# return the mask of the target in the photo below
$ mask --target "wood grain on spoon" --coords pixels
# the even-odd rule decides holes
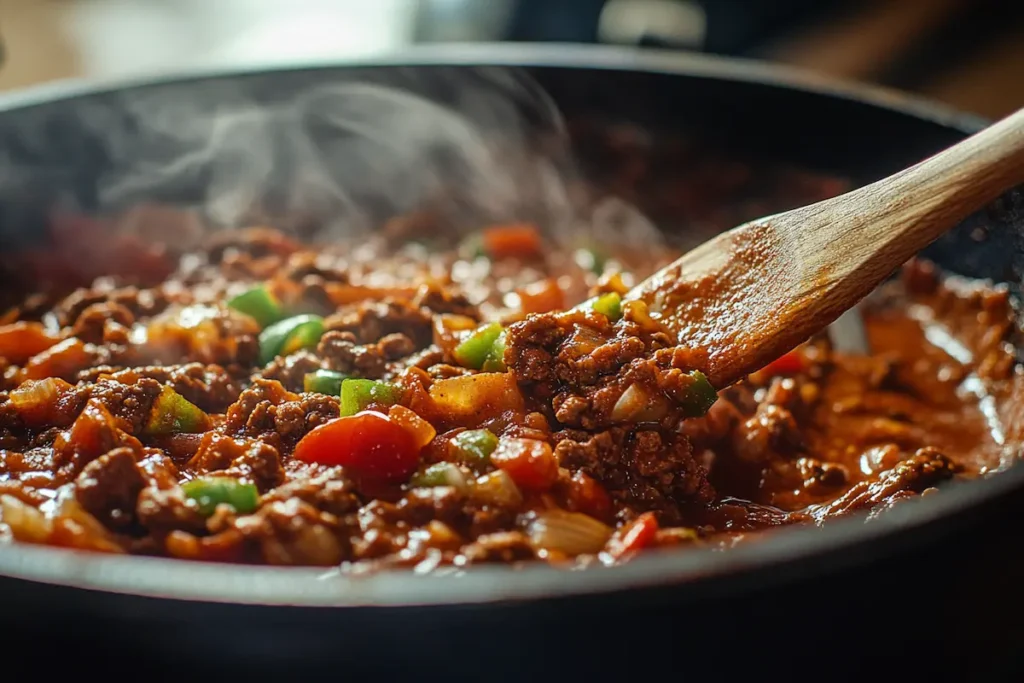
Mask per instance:
[[[823,329],[859,301],[917,252],[1004,192],[1024,182],[1024,110],[1020,111],[930,158],[897,174],[832,199],[747,223],[706,242],[635,287],[625,298],[645,300],[653,315],[677,335],[681,345],[695,349],[704,360],[702,369],[715,387],[722,388],[755,371]]]

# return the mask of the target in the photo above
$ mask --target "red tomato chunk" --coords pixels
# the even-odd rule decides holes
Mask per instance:
[[[379,482],[399,483],[411,476],[417,469],[420,451],[411,432],[386,416],[372,411],[364,411],[352,416],[338,418],[318,427],[306,435],[296,446],[294,457],[301,461],[326,465],[342,465],[360,477]]]
[[[509,438],[500,440],[498,447],[491,456],[492,463],[507,473],[520,488],[536,491],[544,491],[551,487],[558,477],[558,465],[550,445],[546,442],[533,439]]]

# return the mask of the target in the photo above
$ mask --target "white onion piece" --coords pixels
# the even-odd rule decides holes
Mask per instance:
[[[474,488],[474,496],[483,501],[504,507],[516,507],[522,503],[522,495],[512,478],[505,471],[497,470],[479,477],[476,481]]]
[[[555,509],[539,512],[535,519],[529,524],[527,532],[532,542],[536,547],[547,550],[556,550],[571,556],[583,554],[595,554],[602,550],[612,534],[612,528],[585,514]]]
[[[72,388],[69,384],[58,378],[51,377],[40,380],[28,380],[10,392],[9,397],[11,403],[20,411],[28,411],[53,405],[61,398],[65,389]]]
[[[615,404],[611,412],[610,419],[615,422],[631,420],[636,415],[640,413],[644,408],[647,401],[647,394],[636,384],[631,384],[623,393]]]
[[[0,520],[10,528],[12,536],[18,541],[32,543],[46,543],[49,539],[52,528],[51,521],[35,508],[10,495],[1,495],[0,500]]]

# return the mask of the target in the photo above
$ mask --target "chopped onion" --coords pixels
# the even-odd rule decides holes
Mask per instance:
[[[527,531],[532,543],[539,548],[546,550],[557,550],[571,556],[583,554],[595,554],[601,551],[613,533],[610,527],[585,514],[557,509],[552,509],[538,513],[536,517],[529,525]]]
[[[19,541],[33,543],[45,543],[49,541],[52,528],[51,522],[37,509],[10,495],[1,495],[0,500],[0,521],[9,527],[14,538]]]
[[[496,372],[482,372],[476,374],[437,380],[431,385],[429,392],[441,416],[452,423],[471,422],[477,424],[481,421],[498,416],[508,411],[518,411],[523,409],[523,399],[514,378],[510,373]]]
[[[610,415],[611,420],[618,422],[629,420],[643,409],[647,398],[646,393],[636,384],[631,384],[623,393],[615,404]]]
[[[657,421],[664,417],[668,410],[668,405],[666,399],[659,395],[651,396],[637,384],[631,384],[620,397],[613,407],[610,418],[614,422],[630,421],[645,422]]]
[[[480,477],[475,481],[474,496],[479,499],[503,507],[516,507],[522,503],[522,495],[510,475],[500,469]]]
[[[11,403],[20,414],[27,415],[49,414],[63,395],[74,387],[60,378],[50,377],[39,380],[29,380],[24,382],[17,388],[11,391],[9,395]]]

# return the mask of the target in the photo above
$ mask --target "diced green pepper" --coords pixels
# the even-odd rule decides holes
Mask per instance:
[[[259,286],[240,294],[226,302],[229,307],[255,319],[261,327],[265,327],[281,319],[281,307],[276,298],[263,286]]]
[[[257,509],[259,501],[259,494],[256,486],[250,483],[243,483],[229,477],[214,477],[196,479],[185,483],[181,486],[186,497],[196,501],[200,513],[205,516],[211,516],[219,504],[227,504],[234,508],[238,514],[249,514]]]
[[[481,368],[485,372],[505,372],[507,369],[504,362],[504,354],[506,346],[506,338],[505,331],[503,330],[494,342]]]
[[[324,331],[323,321],[319,318],[314,318],[295,327],[292,332],[287,338],[279,353],[282,355],[288,355],[301,349],[315,347],[322,336]]]
[[[464,367],[480,370],[488,359],[494,352],[494,345],[504,330],[500,323],[495,322],[479,328],[455,348],[454,353],[455,359]]]
[[[452,439],[454,454],[460,461],[473,466],[488,465],[490,456],[498,446],[498,437],[486,429],[476,429],[461,432]]]
[[[336,396],[339,395],[342,382],[348,377],[345,374],[334,371],[321,369],[309,374],[304,375],[304,391],[309,392],[313,392]]]
[[[323,333],[323,319],[318,315],[306,314],[285,319],[266,327],[259,336],[260,354],[260,361],[264,366],[280,354],[286,355],[303,348],[308,348],[316,345]]]
[[[143,428],[143,432],[148,435],[163,435],[183,433],[197,433],[205,431],[209,428],[209,419],[206,413],[183,397],[168,386],[164,386],[154,403],[147,421]]]
[[[609,292],[597,298],[592,307],[594,311],[607,317],[610,321],[614,322],[618,320],[622,317],[622,307],[621,296],[616,292]]]
[[[363,379],[346,378],[341,382],[340,397],[340,416],[351,416],[365,409],[372,404],[394,405],[400,398],[398,388],[385,382]]]
[[[704,416],[718,398],[717,392],[703,373],[695,370],[687,374],[692,380],[681,403],[685,416],[692,417]]]
[[[466,478],[457,465],[447,462],[440,462],[429,466],[424,470],[415,474],[410,480],[410,485],[414,487],[439,487],[450,486],[461,489],[466,487]]]

